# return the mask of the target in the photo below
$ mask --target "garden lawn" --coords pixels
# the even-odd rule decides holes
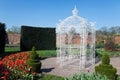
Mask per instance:
[[[37,52],[39,55],[39,57],[56,57],[57,55],[56,50],[38,50]],[[7,55],[20,52],[20,48],[14,47],[6,47],[5,50],[5,54],[3,55]]]
[[[36,52],[39,54],[39,57],[56,57],[57,55],[56,50],[41,50],[39,51]]]
[[[37,52],[39,55],[39,57],[56,57],[57,55],[57,51],[55,50],[38,50]],[[120,51],[105,51],[103,48],[99,49],[101,48],[97,49],[97,51],[99,54],[106,53],[111,56],[120,56]],[[16,47],[6,47],[5,50],[5,54],[8,54],[20,52],[20,49]]]
[[[120,56],[120,51],[107,51],[103,48],[98,48],[100,49],[96,49],[97,53],[102,55],[102,54],[106,53],[110,56]]]
[[[47,74],[44,74],[44,76],[38,80],[64,80],[64,78],[59,76]]]
[[[113,56],[120,56],[120,51],[105,51],[108,55]]]
[[[12,47],[5,47],[5,52],[13,52],[20,51],[20,48],[14,47],[10,48]]]

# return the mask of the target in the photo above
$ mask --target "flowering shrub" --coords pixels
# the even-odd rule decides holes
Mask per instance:
[[[14,54],[7,56],[4,57],[0,62],[0,77],[4,80],[16,80],[20,79],[25,80],[33,80],[33,77],[37,75],[40,75],[35,72],[32,73],[31,71],[32,67],[33,66],[27,67],[26,62],[29,58],[29,52],[19,52],[21,53]]]

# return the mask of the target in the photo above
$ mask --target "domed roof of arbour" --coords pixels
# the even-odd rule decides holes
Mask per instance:
[[[68,17],[64,19],[59,23],[57,27],[58,27],[59,30],[63,30],[64,31],[65,29],[66,32],[70,30],[71,28],[80,29],[82,27],[87,27],[88,23],[86,19],[79,16],[78,15],[78,11],[76,7],[76,5],[72,11],[72,13],[73,15]]]

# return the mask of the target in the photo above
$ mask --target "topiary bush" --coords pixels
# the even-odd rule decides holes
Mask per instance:
[[[27,62],[28,67],[31,67],[31,72],[39,72],[37,73],[41,72],[41,69],[40,71],[42,63],[40,62],[38,58],[39,58],[39,56],[36,51],[35,47],[32,47],[32,51],[29,56],[30,56],[30,58]]]
[[[32,50],[32,51],[30,55],[29,55],[31,59],[38,59],[39,57],[39,56],[36,51],[35,47],[33,45]]]
[[[102,64],[106,64],[109,65],[110,63],[110,58],[108,54],[105,54],[103,55],[101,61],[102,59]]]
[[[113,67],[110,63],[110,59],[108,54],[103,54],[102,59],[101,57],[102,61],[101,59],[102,63],[97,66],[95,66],[95,72],[101,74],[102,76],[106,75],[110,80],[115,80],[116,78],[116,72],[117,72],[116,68]]]
[[[29,67],[32,66],[31,71],[32,72],[36,72],[40,73],[41,71],[40,72],[41,66],[41,62],[40,61],[36,61],[28,60],[27,64],[28,64]]]

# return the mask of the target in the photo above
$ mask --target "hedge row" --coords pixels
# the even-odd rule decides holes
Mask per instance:
[[[5,48],[6,37],[5,24],[4,23],[0,23],[0,56],[3,52],[4,54]]]
[[[56,35],[55,28],[42,28],[34,27],[26,26],[22,26],[21,29],[21,41],[20,45],[21,51],[27,51],[31,50],[34,45],[36,48],[36,50],[55,50],[56,48]]]

